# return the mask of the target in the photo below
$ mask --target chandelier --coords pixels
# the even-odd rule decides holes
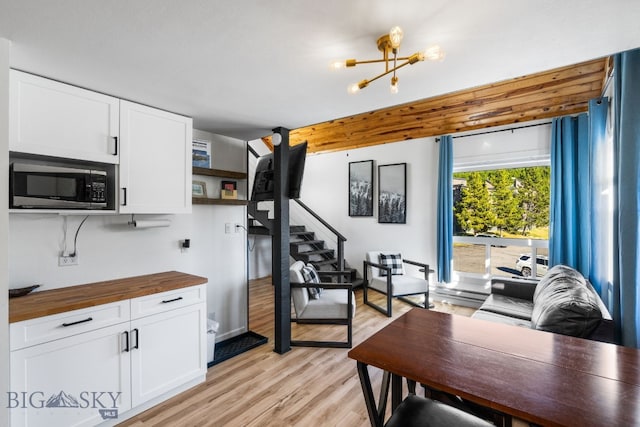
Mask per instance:
[[[385,71],[378,75],[372,78],[363,80],[348,87],[348,92],[353,94],[366,87],[372,82],[392,73],[390,91],[394,94],[398,92],[398,78],[396,74],[397,70],[407,65],[412,65],[419,61],[429,60],[440,61],[444,59],[444,51],[438,46],[433,46],[426,49],[425,51],[417,52],[409,56],[403,57],[398,56],[400,45],[403,38],[403,30],[398,26],[394,26],[389,33],[381,36],[377,41],[377,46],[383,55],[383,59],[357,61],[356,59],[348,59],[345,61],[337,61],[331,64],[332,69],[338,69],[346,67],[354,67],[360,64],[378,63],[383,62],[385,65]]]

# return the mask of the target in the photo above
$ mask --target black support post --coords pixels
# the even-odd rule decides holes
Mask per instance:
[[[289,204],[287,179],[288,175],[289,151],[289,129],[280,127],[272,130],[281,136],[279,145],[274,143],[274,227],[272,241],[272,275],[275,293],[274,351],[280,354],[284,354],[290,350],[291,332],[291,312],[289,266],[289,257],[290,253],[289,242],[290,229],[289,224]]]

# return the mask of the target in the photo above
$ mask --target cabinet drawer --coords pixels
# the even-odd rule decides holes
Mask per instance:
[[[131,300],[131,318],[134,319],[179,308],[206,301],[206,284],[178,289],[137,298]]]
[[[117,302],[71,311],[10,324],[10,350],[14,350],[90,331],[124,322],[128,322],[130,318],[130,307],[129,300]]]

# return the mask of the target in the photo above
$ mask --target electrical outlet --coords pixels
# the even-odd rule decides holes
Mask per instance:
[[[232,233],[234,228],[232,224],[230,223],[225,223],[225,233],[228,234]]]
[[[60,267],[65,266],[69,266],[78,265],[78,259],[77,255],[75,256],[59,256],[59,260],[58,264]]]

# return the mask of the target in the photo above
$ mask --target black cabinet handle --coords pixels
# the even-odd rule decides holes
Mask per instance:
[[[131,349],[139,349],[139,331],[136,327],[134,330],[133,328],[133,332],[135,332],[135,345],[132,346]]]
[[[94,319],[91,317],[88,318],[83,320],[80,320],[75,322],[67,323],[63,323],[62,325],[63,327],[67,327],[75,325],[92,321]]]
[[[126,206],[127,204],[127,188],[125,187],[122,188],[123,192],[123,201],[122,206]]]
[[[129,352],[130,351],[129,344],[129,333],[128,331],[124,331],[123,333],[125,336],[125,347],[123,351],[125,352]]]
[[[115,136],[111,138],[115,139],[114,140],[115,145],[114,147],[114,151],[113,155],[116,156],[118,155],[118,138],[119,137]]]
[[[181,300],[184,298],[182,297],[178,297],[173,299],[167,300],[162,300],[162,303],[169,303]]]

